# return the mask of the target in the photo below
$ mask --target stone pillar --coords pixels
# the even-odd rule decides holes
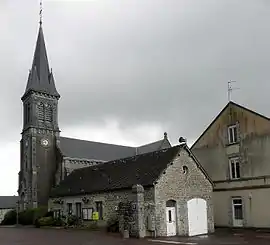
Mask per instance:
[[[145,229],[145,224],[144,205],[144,190],[143,186],[139,185],[134,185],[132,188],[132,204],[133,216],[134,220],[131,228],[131,235],[137,237],[137,238],[141,238],[145,237],[146,230]]]

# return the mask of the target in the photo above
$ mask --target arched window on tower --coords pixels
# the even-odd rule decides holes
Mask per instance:
[[[44,111],[45,113],[44,109],[44,105],[41,101],[39,104],[38,102],[38,120],[40,121],[44,121]]]
[[[45,121],[50,122],[54,121],[53,120],[53,110],[52,106],[48,104],[45,108]]]

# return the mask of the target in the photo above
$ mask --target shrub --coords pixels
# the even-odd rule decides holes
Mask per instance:
[[[19,213],[19,223],[23,225],[36,225],[38,219],[39,219],[43,217],[48,213],[47,208],[48,207],[38,207],[40,208],[27,209]]]
[[[56,219],[54,219],[54,221],[53,226],[63,226],[65,223],[62,219],[58,218]]]
[[[37,219],[35,223],[36,223],[36,227],[47,226],[53,226],[55,221],[53,218],[54,217],[44,217]]]
[[[70,226],[78,225],[79,221],[78,217],[77,217],[74,215],[69,215],[67,219],[67,225]]]
[[[23,225],[30,225],[34,224],[34,209],[29,209],[25,210],[19,213],[19,223]]]
[[[5,215],[4,218],[1,223],[1,225],[13,225],[17,223],[17,214],[16,210],[12,210],[8,211]]]
[[[118,219],[112,219],[108,221],[107,226],[107,231],[110,232],[119,232],[119,223]]]

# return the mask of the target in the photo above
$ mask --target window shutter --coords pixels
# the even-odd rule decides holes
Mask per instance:
[[[45,121],[52,122],[52,114],[53,116],[52,106],[51,105],[47,105],[45,108]]]
[[[37,110],[38,108],[38,114],[37,112],[38,116],[38,120],[43,121],[44,121],[44,104],[43,103],[39,103],[38,106]]]

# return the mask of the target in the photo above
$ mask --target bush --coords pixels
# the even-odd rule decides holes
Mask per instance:
[[[56,219],[54,219],[54,221],[53,226],[63,226],[65,223],[62,219],[58,218]]]
[[[46,207],[41,207],[37,208],[29,209],[23,211],[19,213],[19,223],[23,225],[36,225],[38,219],[39,219],[45,216],[48,212]]]
[[[13,225],[17,223],[17,214],[16,210],[12,210],[8,211],[5,215],[4,218],[1,223],[1,225]]]
[[[29,209],[25,210],[19,213],[19,223],[22,225],[30,225],[34,224],[34,209]]]
[[[67,219],[67,225],[69,226],[73,226],[78,225],[79,221],[78,217],[77,217],[74,215],[69,215]]]
[[[47,226],[53,226],[55,222],[56,221],[52,218],[54,217],[41,217],[43,218],[39,218],[38,221],[37,219],[35,223],[36,227]]]
[[[113,220],[109,220],[107,226],[107,231],[110,232],[115,232],[115,233],[119,232],[119,223],[118,219],[111,219]]]

